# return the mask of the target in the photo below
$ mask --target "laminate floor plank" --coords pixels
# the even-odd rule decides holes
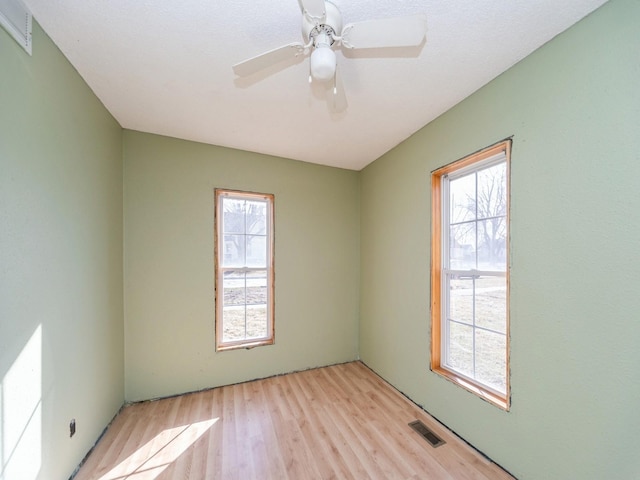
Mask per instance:
[[[360,362],[343,364],[295,373],[159,400],[137,403],[123,408],[77,473],[75,480],[135,480],[272,479],[277,480],[350,479],[508,480],[514,478],[473,449]],[[407,423],[419,419],[447,442],[435,449],[409,427]]]
[[[349,477],[349,469],[344,460],[332,437],[328,434],[324,421],[322,409],[318,403],[322,400],[318,400],[317,391],[313,391],[313,382],[298,381],[291,390],[298,400],[298,405],[302,414],[301,430],[308,448],[320,473],[321,478],[330,478],[341,479]],[[300,379],[292,376],[287,378],[293,382]],[[308,393],[306,399],[302,398],[306,389]]]

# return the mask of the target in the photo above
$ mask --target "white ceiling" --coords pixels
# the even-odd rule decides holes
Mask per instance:
[[[301,41],[301,12],[297,0],[144,0],[24,0],[37,20],[120,124],[125,128],[350,169],[361,169],[599,6],[606,0],[333,0],[342,12],[344,23],[425,12],[428,20],[427,41],[422,47],[392,52],[373,51],[337,55],[349,105],[345,113],[330,113],[321,87],[308,84],[308,59],[286,62],[244,79],[235,78],[231,65],[287,43]]]

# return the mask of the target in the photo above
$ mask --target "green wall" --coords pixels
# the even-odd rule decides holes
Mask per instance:
[[[125,278],[126,400],[146,399],[243,381],[306,368],[353,360],[357,357],[359,292],[359,173],[130,131],[124,132],[125,197]],[[275,194],[275,344],[247,350],[214,352],[214,188],[226,188]]]
[[[363,170],[361,176],[361,294],[360,355],[368,365],[476,447],[522,479],[627,479],[640,477],[640,369],[639,272],[640,222],[640,92],[640,3],[636,0],[613,0],[571,28]],[[513,136],[511,246],[511,369],[512,409],[506,413],[429,371],[430,171],[509,136]]]
[[[359,173],[129,131],[120,128],[45,34],[35,24],[33,58],[0,29],[0,460],[5,478],[13,478],[13,468],[19,468],[27,479],[66,478],[74,469],[124,401],[152,398],[363,357],[367,364],[487,455],[523,479],[628,479],[640,475],[640,415],[635,411],[640,403],[640,335],[638,282],[640,142],[640,33],[640,1],[612,0]],[[429,372],[429,291],[430,171],[508,136],[513,136],[511,256],[511,412],[501,410]],[[213,190],[216,186],[276,194],[276,345],[247,350],[214,352],[213,243]],[[77,419],[78,433],[69,439],[68,422]]]
[[[124,401],[122,229],[122,177],[121,128],[35,22],[32,58],[0,27],[0,458],[2,479],[58,479],[69,477]],[[69,422],[75,417],[78,430],[73,438],[69,438]]]

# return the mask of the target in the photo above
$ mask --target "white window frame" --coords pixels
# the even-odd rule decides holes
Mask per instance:
[[[432,173],[432,229],[431,316],[432,323],[431,370],[502,408],[508,410],[510,405],[509,364],[509,201],[510,140],[506,140],[437,170]],[[451,181],[491,167],[504,162],[506,166],[506,260],[504,270],[484,270],[451,268],[450,260],[449,230],[450,224],[449,185]],[[472,362],[472,373],[468,375],[451,365],[449,344],[450,334],[450,324],[455,321],[450,318],[450,280],[461,277],[470,277],[474,283],[480,277],[488,278],[493,277],[505,279],[506,291],[506,329],[505,334],[476,324],[475,310],[472,312],[472,324],[460,323],[472,328],[473,333]],[[475,374],[476,331],[490,331],[494,334],[505,335],[506,386],[505,391],[500,391],[478,379]],[[468,223],[477,223],[481,220],[476,217]]]
[[[274,344],[275,340],[274,315],[274,195],[225,189],[215,189],[215,292],[216,318],[215,322],[216,350],[221,351],[242,348],[252,348],[257,346]],[[267,261],[265,266],[253,267],[246,264],[242,266],[227,266],[224,261],[225,249],[223,213],[224,199],[264,202],[267,208],[266,217],[266,233]],[[248,304],[245,297],[245,337],[233,340],[224,339],[224,283],[225,273],[229,271],[243,272],[247,274],[266,270],[266,334],[262,336],[248,336],[246,330],[246,308]],[[245,294],[247,286],[245,285]]]

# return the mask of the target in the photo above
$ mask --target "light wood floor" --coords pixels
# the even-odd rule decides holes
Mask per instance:
[[[394,479],[461,479],[492,480],[513,478],[496,465],[488,461],[409,401],[359,361],[260,380],[167,399],[136,404],[126,407],[117,417],[78,473],[74,480],[213,479]],[[419,418],[448,443],[434,449],[407,424]]]

